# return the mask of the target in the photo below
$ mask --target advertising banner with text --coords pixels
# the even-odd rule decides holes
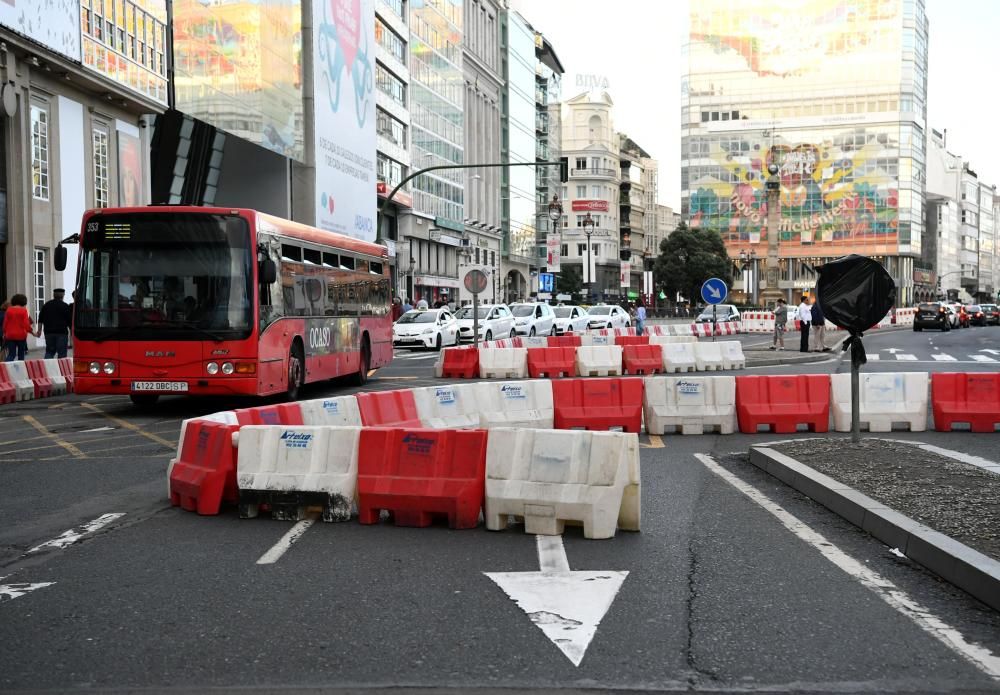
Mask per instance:
[[[561,235],[557,233],[551,233],[546,235],[546,266],[549,273],[558,273],[561,269]]]
[[[368,241],[376,239],[376,196],[371,194],[376,183],[376,153],[374,75],[375,61],[374,0],[317,0],[314,4],[314,71],[316,198],[316,226],[325,229]]]

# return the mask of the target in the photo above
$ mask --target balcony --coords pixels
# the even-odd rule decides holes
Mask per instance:
[[[544,113],[536,113],[536,122],[535,124],[536,134],[543,135],[547,134],[549,129],[549,121],[548,114]]]
[[[593,177],[613,179],[617,177],[617,170],[612,168],[589,167],[585,168],[576,168],[572,169],[572,175],[574,178]]]

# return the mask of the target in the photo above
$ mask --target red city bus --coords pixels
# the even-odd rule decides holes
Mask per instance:
[[[84,394],[128,394],[137,405],[153,404],[161,394],[265,396],[284,392],[294,400],[302,384],[350,375],[355,383],[364,384],[371,370],[388,364],[392,358],[389,270],[387,248],[247,209],[157,207],[96,209],[85,213],[79,236],[66,241],[81,244],[73,327],[75,391]],[[65,267],[66,250],[58,248],[56,263]]]

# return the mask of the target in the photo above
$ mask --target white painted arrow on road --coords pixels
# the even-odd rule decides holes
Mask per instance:
[[[539,572],[484,573],[512,599],[576,667],[580,665],[601,621],[610,607],[628,574],[628,571],[570,571],[561,536],[540,536],[536,537],[540,568]]]
[[[888,352],[893,355],[902,350],[895,348],[888,348],[886,349],[882,349],[887,352]]]
[[[53,585],[55,582],[44,582],[40,583],[24,583],[0,584],[0,602],[12,600],[38,589]],[[0,581],[4,578],[0,576]]]

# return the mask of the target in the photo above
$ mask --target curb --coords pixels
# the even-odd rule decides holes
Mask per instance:
[[[764,446],[750,448],[749,459],[751,463],[844,518],[892,548],[897,548],[910,559],[970,594],[992,608],[1000,611],[1000,562],[993,559],[888,507],[786,455]]]

